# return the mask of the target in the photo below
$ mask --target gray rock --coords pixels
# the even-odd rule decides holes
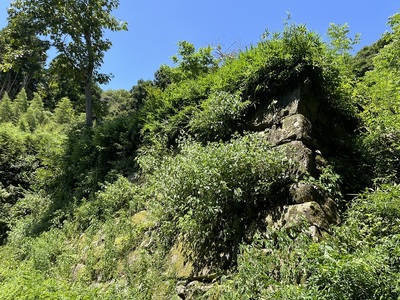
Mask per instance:
[[[301,114],[312,123],[318,118],[320,100],[315,95],[309,88],[308,84],[302,84],[277,99],[272,99],[268,102],[260,105],[250,119],[248,130],[261,131],[270,128],[274,125],[282,123],[282,119],[285,117],[297,114]]]
[[[304,183],[303,184],[302,182],[291,185],[289,189],[289,195],[291,199],[291,202],[295,204],[300,204],[313,201],[319,203],[321,200],[321,196],[319,190],[318,192],[318,187],[312,184]]]
[[[315,161],[313,151],[307,147],[300,141],[291,141],[291,142],[278,146],[277,148],[282,150],[290,160],[291,159],[298,164],[297,165],[296,169],[290,171],[299,175],[303,174],[307,174],[314,175],[316,172],[315,165]]]
[[[207,284],[199,281],[191,281],[186,287],[184,297],[183,299],[197,299],[203,295],[209,290],[210,290],[212,286],[211,284]]]
[[[295,114],[282,119],[282,123],[281,128],[274,127],[266,130],[266,137],[272,145],[279,145],[287,143],[293,141],[302,141],[304,144],[311,145],[313,142],[311,135],[312,131],[311,128],[312,128],[311,124],[304,116],[299,114]]]
[[[275,229],[286,228],[290,228],[303,222],[306,221],[312,226],[316,226],[318,228],[326,230],[329,228],[329,223],[328,218],[325,212],[320,205],[316,201],[306,202],[306,203],[291,205],[287,205],[277,208],[270,213],[266,218],[266,224],[271,227]]]
[[[177,295],[182,299],[186,299],[186,287],[182,284],[177,283],[179,284],[177,285],[175,290]]]
[[[299,108],[300,94],[301,89],[300,87],[276,100],[272,99],[269,103],[266,103],[257,108],[257,110],[254,114],[249,125],[249,129],[255,131],[261,131],[267,128],[271,128],[274,124],[279,124],[283,117],[292,115],[297,113]]]

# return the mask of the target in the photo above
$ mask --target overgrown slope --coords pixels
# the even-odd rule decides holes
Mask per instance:
[[[53,111],[46,110],[39,94],[29,101],[23,93],[12,100],[5,96],[0,103],[1,193],[0,233],[3,244],[0,249],[0,299],[342,299],[398,299],[400,295],[399,258],[400,192],[398,170],[398,84],[399,14],[390,19],[393,30],[387,44],[374,58],[372,71],[360,74],[352,69],[353,58],[349,53],[351,41],[346,35],[346,26],[331,27],[331,43],[324,43],[320,36],[301,25],[287,24],[283,32],[267,36],[257,45],[220,60],[212,56],[211,47],[197,51],[187,42],[181,43],[176,67],[162,66],[153,82],[140,82],[133,90],[134,100],[123,100],[123,93],[109,93],[110,103],[109,114],[91,129],[81,125],[82,117],[77,114],[67,98]],[[267,126],[283,129],[282,120],[278,118],[284,97],[299,86],[306,86],[312,95],[311,100],[319,103],[319,113],[307,112],[314,132],[309,147],[316,165],[314,174],[296,171],[299,163],[289,155],[290,151],[277,147],[261,134]],[[323,242],[310,237],[308,220],[278,229],[268,227],[264,219],[269,211],[288,199],[289,188],[297,185],[317,188],[341,209],[342,224],[325,229]],[[254,127],[254,117],[261,110],[272,119]]]

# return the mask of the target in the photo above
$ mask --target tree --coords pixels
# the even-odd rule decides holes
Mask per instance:
[[[123,89],[117,90],[107,90],[101,94],[101,100],[107,104],[108,110],[108,116],[112,118],[117,116],[124,115],[131,111],[135,108],[133,100],[130,92]]]
[[[13,117],[13,110],[11,101],[8,95],[8,93],[5,93],[2,98],[0,104],[0,122],[8,122],[12,121]]]
[[[73,101],[75,107],[80,107],[85,110],[84,106],[85,102],[84,89],[79,78],[75,78],[74,73],[68,62],[63,62],[56,57],[49,63],[47,70],[46,71],[44,84],[40,88],[39,93],[44,96],[43,99],[46,106],[50,109],[54,109],[59,101],[66,96],[72,103]]]
[[[66,97],[64,97],[58,102],[56,107],[54,111],[54,120],[59,124],[68,124],[72,123],[72,122],[75,117],[75,112],[72,104],[70,100]]]
[[[211,46],[198,48],[197,52],[194,45],[186,41],[180,41],[178,44],[178,54],[172,56],[172,60],[176,67],[171,67],[167,65],[162,65],[159,70],[155,74],[155,85],[164,90],[169,84],[183,81],[189,79],[195,79],[208,73],[218,68],[219,60],[212,55],[213,49]]]
[[[353,45],[357,44],[360,39],[360,35],[356,34],[354,38],[349,38],[348,36],[350,32],[349,25],[346,23],[342,25],[338,25],[331,22],[327,32],[330,39],[330,46],[332,50],[336,53],[340,55],[349,55],[350,51],[353,49]]]
[[[213,48],[210,46],[200,48],[197,52],[193,44],[186,41],[182,41],[178,43],[178,55],[172,56],[172,59],[175,64],[178,64],[178,68],[182,71],[182,75],[183,79],[191,78],[195,78],[203,74],[207,73],[218,66],[218,62],[216,58],[212,55]]]
[[[22,88],[20,92],[17,95],[14,100],[14,112],[16,120],[24,113],[27,112],[29,105],[29,104],[26,92],[24,88]]]
[[[138,109],[143,106],[144,102],[148,95],[148,89],[153,87],[154,85],[153,81],[147,80],[139,79],[136,85],[131,88],[133,89],[130,90],[133,100],[134,109]]]
[[[9,19],[12,23],[17,25],[32,26],[38,34],[50,37],[51,42],[60,55],[56,59],[63,60],[72,67],[74,77],[84,82],[86,103],[86,125],[92,126],[92,87],[94,82],[105,83],[110,79],[109,75],[98,73],[103,61],[105,51],[109,50],[112,44],[109,40],[104,37],[105,30],[118,31],[127,29],[127,23],[118,21],[110,12],[119,7],[119,0],[17,0],[12,2],[9,11]]]
[[[45,119],[45,114],[44,105],[42,99],[38,93],[34,93],[34,96],[30,103],[30,104],[26,113],[24,116],[24,118],[23,122],[27,122],[26,123],[29,128],[29,130],[33,132],[37,127],[39,125],[44,123]]]
[[[338,67],[343,75],[347,77],[351,77],[352,73],[351,65],[352,59],[351,52],[354,45],[358,44],[360,39],[360,35],[356,34],[353,38],[349,37],[350,30],[348,24],[346,23],[342,25],[337,25],[331,22],[327,32],[329,39],[329,46],[333,60],[333,64]]]
[[[41,40],[36,36],[31,28],[23,26],[13,26],[10,24],[0,31],[0,98],[6,91],[12,99],[19,92],[21,88],[25,88],[31,94],[41,82],[45,64],[47,57],[46,52],[49,48],[49,43]]]
[[[363,47],[360,51],[358,51],[354,57],[352,64],[353,72],[358,77],[363,77],[367,71],[370,71],[374,69],[373,62],[374,58],[379,52],[382,48],[391,42],[391,35],[387,34],[382,37],[376,42],[371,45]]]
[[[162,90],[164,90],[172,83],[172,79],[170,75],[171,71],[171,67],[170,67],[166,65],[163,65],[155,72],[154,77],[155,77],[154,81],[154,85]]]

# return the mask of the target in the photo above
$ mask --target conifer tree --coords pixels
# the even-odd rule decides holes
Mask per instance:
[[[22,114],[27,112],[29,105],[29,104],[26,92],[24,88],[17,94],[17,95],[14,100],[14,115],[17,122],[18,120]]]
[[[70,124],[75,116],[75,112],[73,108],[73,106],[71,102],[67,97],[63,97],[57,105],[54,111],[54,119],[57,123],[62,124]]]
[[[8,122],[12,121],[13,117],[13,109],[11,100],[9,97],[7,91],[3,96],[0,102],[0,121],[1,123]]]
[[[39,94],[34,92],[34,96],[30,104],[24,117],[25,120],[24,120],[30,130],[30,131],[34,131],[37,127],[40,124],[44,123],[45,119],[45,114],[43,101]]]

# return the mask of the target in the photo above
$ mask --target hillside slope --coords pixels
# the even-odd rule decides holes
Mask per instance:
[[[176,67],[161,66],[155,82],[141,82],[143,90],[129,110],[120,102],[111,103],[110,113],[92,128],[82,125],[82,119],[65,98],[53,112],[46,110],[38,93],[22,110],[17,110],[26,99],[22,92],[14,100],[3,98],[0,104],[1,196],[0,299],[396,299],[400,296],[399,261],[400,192],[398,171],[399,131],[398,114],[388,100],[399,102],[398,81],[382,78],[398,78],[399,15],[391,18],[393,32],[388,44],[380,50],[373,62],[374,68],[360,77],[353,73],[351,55],[346,50],[350,39],[344,35],[328,43],[302,25],[287,24],[283,32],[267,37],[256,46],[218,60],[208,48],[197,51],[187,42],[181,43]],[[390,56],[394,63],[386,64]]]

